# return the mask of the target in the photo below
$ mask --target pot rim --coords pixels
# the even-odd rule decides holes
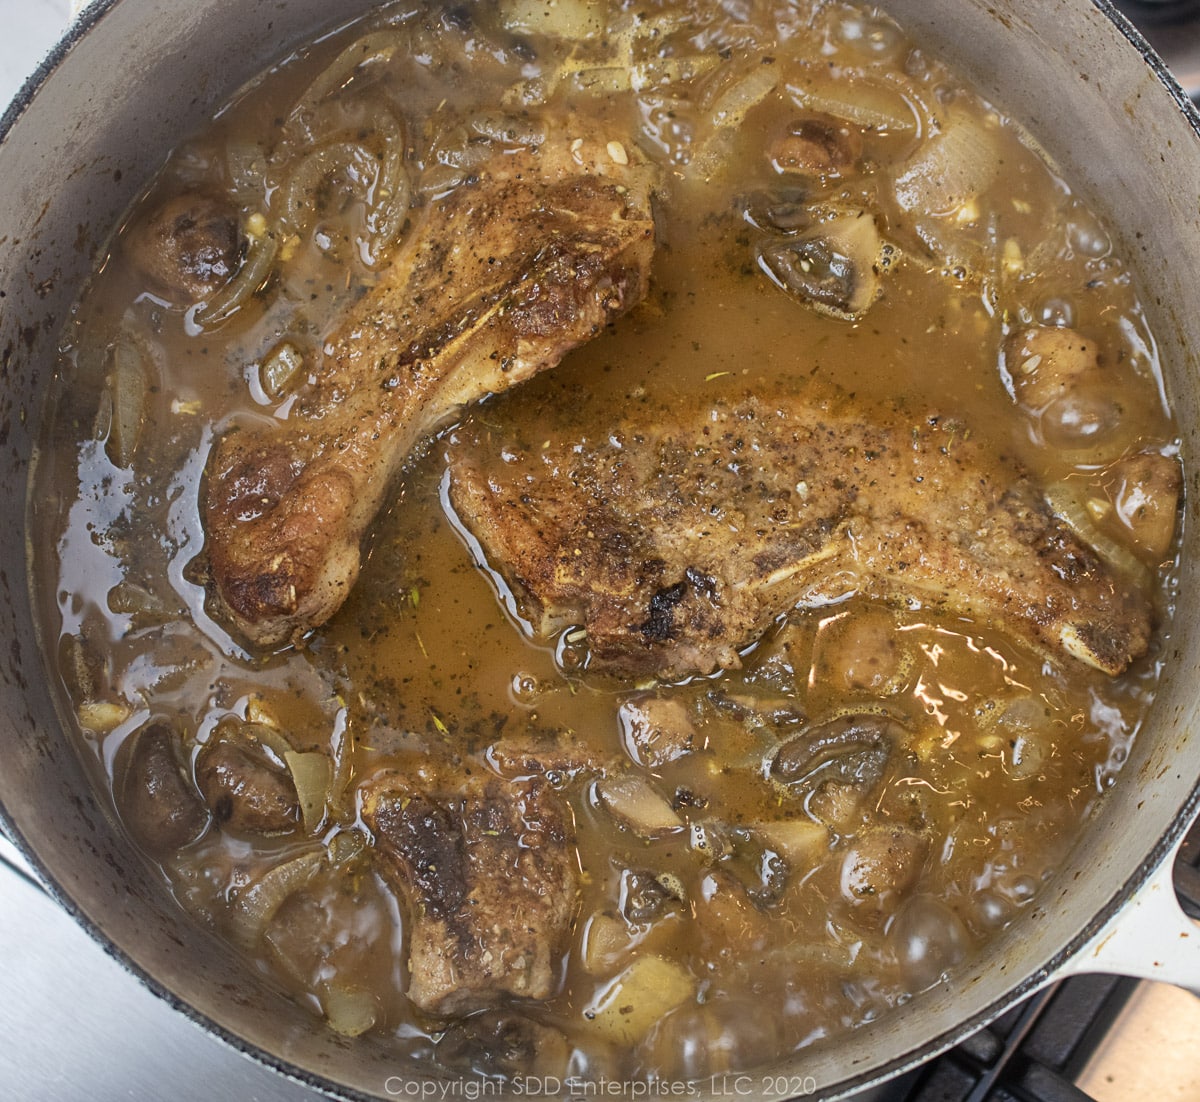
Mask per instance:
[[[841,1079],[826,1098],[844,1098],[914,1068],[947,1051],[1050,982],[1085,948],[1171,855],[1200,813],[1200,781],[1199,777],[1168,827],[1138,866],[1081,929],[1047,961],[983,1009],[931,1039],[884,1064]],[[106,935],[100,924],[78,906],[36,852],[6,808],[0,802],[0,832],[13,843],[47,892],[107,955],[159,999],[227,1047],[303,1087],[345,1102],[375,1102],[379,1095],[367,1094],[305,1069],[241,1037],[175,993]],[[0,149],[43,85],[76,45],[122,1],[92,0],[69,24],[63,35],[37,66],[0,117]],[[1171,98],[1199,141],[1200,113],[1156,51],[1112,0],[1087,0],[1126,39]]]

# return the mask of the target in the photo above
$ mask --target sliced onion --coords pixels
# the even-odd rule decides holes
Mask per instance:
[[[78,706],[77,716],[82,729],[97,734],[108,734],[132,716],[132,710],[122,702],[109,700],[85,700]]]
[[[378,266],[399,238],[404,228],[411,200],[411,180],[404,163],[404,135],[399,123],[390,115],[382,114],[376,118],[376,130],[384,134],[384,148],[379,170],[369,196],[371,208],[366,222],[373,239],[368,244],[368,264],[373,267]]]
[[[917,133],[921,128],[921,113],[916,95],[892,84],[857,74],[850,74],[833,80],[827,73],[812,71],[797,79],[789,80],[786,85],[787,93],[797,106],[851,122],[864,129],[890,133]]]
[[[1095,523],[1085,505],[1080,501],[1072,487],[1064,483],[1053,483],[1045,488],[1045,498],[1054,512],[1079,539],[1093,549],[1102,560],[1119,573],[1134,581],[1139,587],[1148,588],[1151,582],[1150,570],[1132,551],[1103,532]]]
[[[605,912],[596,912],[587,923],[581,947],[582,962],[585,971],[592,975],[609,975],[614,967],[632,946],[629,928],[624,922]]]
[[[259,368],[259,383],[266,396],[272,400],[278,400],[288,393],[299,377],[304,365],[303,355],[291,342],[284,341],[271,351],[265,358]]]
[[[629,68],[622,66],[590,66],[574,70],[564,70],[563,77],[573,90],[592,95],[613,95],[627,92],[635,86],[636,78]]]
[[[649,89],[693,80],[713,72],[720,65],[720,59],[715,53],[664,57],[653,57],[634,65],[628,72],[631,78],[625,86],[639,92]]]
[[[749,828],[768,846],[786,860],[793,868],[800,869],[818,864],[823,854],[829,849],[830,833],[827,827],[808,819],[795,818],[754,824]]]
[[[317,199],[326,181],[336,175],[355,181],[373,180],[377,172],[377,164],[371,152],[360,142],[330,142],[309,152],[291,172],[281,190],[280,199],[281,204],[280,221],[285,233],[301,233],[309,228],[317,212]]]
[[[335,809],[344,810],[352,774],[354,743],[354,736],[348,720],[348,711],[339,696],[335,701],[340,705],[334,719],[331,743],[333,770],[329,793],[329,802]]]
[[[236,192],[261,199],[264,193],[267,168],[266,154],[258,144],[244,141],[230,142],[226,150],[226,167],[234,188]]]
[[[779,83],[781,75],[778,66],[773,64],[759,64],[749,71],[728,81],[721,79],[707,89],[702,99],[702,106],[707,112],[707,134],[692,160],[693,171],[705,176],[711,175],[727,163],[733,152],[735,134],[748,112],[772,93]]]
[[[267,925],[286,899],[309,884],[323,865],[326,852],[322,849],[308,852],[273,868],[238,894],[229,910],[231,934],[239,944],[251,949],[258,944]]]
[[[758,64],[747,73],[731,83],[711,89],[704,98],[711,124],[719,129],[739,126],[749,111],[763,101],[778,85],[781,75],[777,66],[773,64]]]
[[[332,94],[346,86],[364,66],[389,60],[403,44],[402,32],[391,29],[368,33],[344,49],[327,68],[319,74],[296,103],[286,123],[287,130],[299,130],[304,138],[311,142],[317,137],[312,128],[313,118],[317,107]]]
[[[973,120],[956,119],[928,140],[906,164],[895,180],[895,196],[901,208],[920,217],[951,215],[986,191],[999,176],[1002,160],[995,136]]]
[[[331,778],[331,769],[329,760],[325,754],[318,752],[301,753],[293,751],[286,751],[284,758],[293,780],[300,805],[304,830],[310,834],[314,833],[324,819]]]
[[[646,838],[682,829],[686,824],[666,799],[643,778],[635,774],[627,774],[619,777],[601,779],[595,783],[596,799],[621,825]]]
[[[270,276],[278,249],[278,239],[274,231],[269,229],[256,237],[249,238],[249,248],[243,264],[236,275],[210,299],[201,303],[190,312],[190,319],[193,325],[202,330],[219,326],[237,313],[266,282]]]
[[[285,234],[302,233],[310,227],[317,213],[319,196],[326,181],[342,176],[360,192],[368,207],[366,222],[369,235],[364,258],[369,266],[376,267],[401,236],[411,200],[411,182],[404,161],[404,135],[400,124],[388,112],[380,112],[371,118],[369,128],[384,139],[382,153],[377,155],[360,141],[332,141],[308,152],[290,173],[280,192],[280,220]]]
[[[377,1020],[377,1004],[374,995],[363,989],[331,982],[325,988],[321,1002],[330,1028],[343,1036],[356,1037],[372,1028]]]
[[[540,145],[545,141],[547,132],[546,127],[543,123],[511,114],[500,113],[495,111],[478,112],[470,118],[468,124],[470,130],[475,134],[486,138],[490,141],[510,145],[531,147]]]
[[[506,30],[519,34],[536,34],[577,42],[596,38],[605,32],[607,21],[607,0],[500,0],[500,18]]]
[[[359,829],[342,830],[334,835],[328,844],[328,850],[331,861],[336,865],[344,865],[352,861],[366,850],[366,838]]]
[[[121,335],[111,349],[111,368],[108,381],[111,404],[111,413],[106,442],[107,455],[118,467],[127,468],[132,463],[140,438],[145,415],[147,380],[143,355],[131,339]]]
[[[693,999],[696,992],[695,980],[682,964],[651,955],[644,955],[639,957],[599,992],[585,1012],[585,1017],[596,1031],[617,1044],[631,1046],[640,1042],[657,1022],[672,1009]]]

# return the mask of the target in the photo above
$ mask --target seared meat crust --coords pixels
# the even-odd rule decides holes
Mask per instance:
[[[358,576],[361,542],[398,472],[420,441],[465,403],[505,389],[555,364],[571,349],[589,339],[644,296],[653,246],[650,194],[655,171],[639,156],[617,165],[598,138],[573,139],[566,123],[539,149],[499,153],[477,171],[477,179],[418,211],[407,242],[376,287],[359,301],[329,341],[315,382],[299,397],[286,422],[270,430],[234,429],[219,439],[209,462],[203,505],[207,558],[216,610],[251,641],[264,646],[297,639],[337,611]]]
[[[916,417],[894,407],[872,409],[840,395],[778,393],[733,402],[690,399],[669,408],[644,408],[599,439],[538,426],[551,445],[520,448],[468,425],[450,445],[450,503],[517,597],[521,614],[540,637],[573,623],[585,626],[590,668],[628,677],[678,678],[739,666],[739,651],[755,641],[779,615],[801,603],[820,604],[853,591],[974,617],[1051,654],[1071,656],[1115,674],[1148,645],[1151,615],[1146,596],[1111,570],[1054,515],[1039,489],[1011,461],[991,454],[951,421],[935,415]]]
[[[374,835],[374,848],[383,871],[409,909],[409,998],[421,1011],[438,1016],[462,1015],[497,1002],[505,995],[539,999],[553,994],[558,980],[557,966],[568,942],[579,882],[570,809],[543,775],[515,779],[477,778],[428,792],[392,772],[370,781],[362,793],[362,817]]]

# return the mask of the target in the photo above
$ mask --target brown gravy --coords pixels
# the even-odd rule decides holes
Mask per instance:
[[[1159,680],[1173,592],[1175,484],[1130,468],[1131,457],[1177,455],[1155,350],[1129,270],[1101,225],[1023,133],[873,9],[837,3],[514,3],[493,12],[384,10],[268,72],[175,153],[135,208],[77,308],[33,490],[46,502],[34,560],[59,597],[45,617],[64,694],[123,816],[134,815],[122,749],[155,722],[169,726],[189,774],[224,724],[252,723],[275,733],[267,755],[323,756],[319,801],[283,833],[208,827],[195,841],[154,854],[183,905],[345,1034],[383,1030],[409,1058],[487,1073],[686,1078],[749,1067],[877,1018],[938,981],[1031,906],[1123,763]],[[476,568],[439,491],[459,438],[451,425],[414,460],[374,533],[360,581],[339,614],[298,648],[253,654],[206,612],[198,499],[211,443],[233,417],[284,418],[343,306],[372,284],[391,244],[360,161],[321,178],[307,224],[284,227],[269,274],[223,321],[165,293],[138,260],[137,239],[168,197],[205,192],[236,209],[245,266],[261,221],[287,223],[281,200],[327,105],[362,124],[361,155],[385,161],[399,123],[414,202],[470,182],[471,159],[485,143],[533,141],[543,98],[662,165],[654,286],[644,304],[540,378],[461,414],[499,439],[532,442],[571,419],[593,435],[645,396],[729,395],[803,376],[850,394],[902,396],[915,409],[940,408],[1048,484],[1122,577],[1152,589],[1161,625],[1150,650],[1117,678],[1035,650],[983,623],[846,597],[789,613],[745,653],[742,669],[673,686],[613,684],[586,671],[586,647],[569,627],[547,646],[530,640],[496,598],[503,581]],[[659,835],[610,812],[588,772],[561,781],[576,820],[582,889],[557,995],[449,1023],[425,1020],[407,1003],[406,906],[376,869],[355,786],[381,769],[487,768],[489,747],[531,738],[560,739],[638,774],[670,803],[682,826]],[[815,309],[771,256],[815,210],[866,211],[894,255],[861,309]],[[798,785],[771,766],[796,733],[852,715],[886,718],[899,743],[883,764],[867,756]],[[1046,402],[1030,395],[1049,358],[1021,342],[1043,328],[1082,334],[1098,360]],[[813,172],[786,141],[804,118],[849,135],[850,161]],[[360,58],[307,114],[296,109],[345,46],[367,34]],[[503,1043],[537,1023],[537,1053]],[[1138,525],[1146,513],[1169,516],[1167,539]],[[271,871],[322,855],[290,882]]]

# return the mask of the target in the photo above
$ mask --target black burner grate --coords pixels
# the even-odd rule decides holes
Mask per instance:
[[[1132,22],[1140,26],[1162,26],[1179,25],[1193,21],[1200,15],[1200,0],[1114,0],[1115,6],[1126,14]]]

